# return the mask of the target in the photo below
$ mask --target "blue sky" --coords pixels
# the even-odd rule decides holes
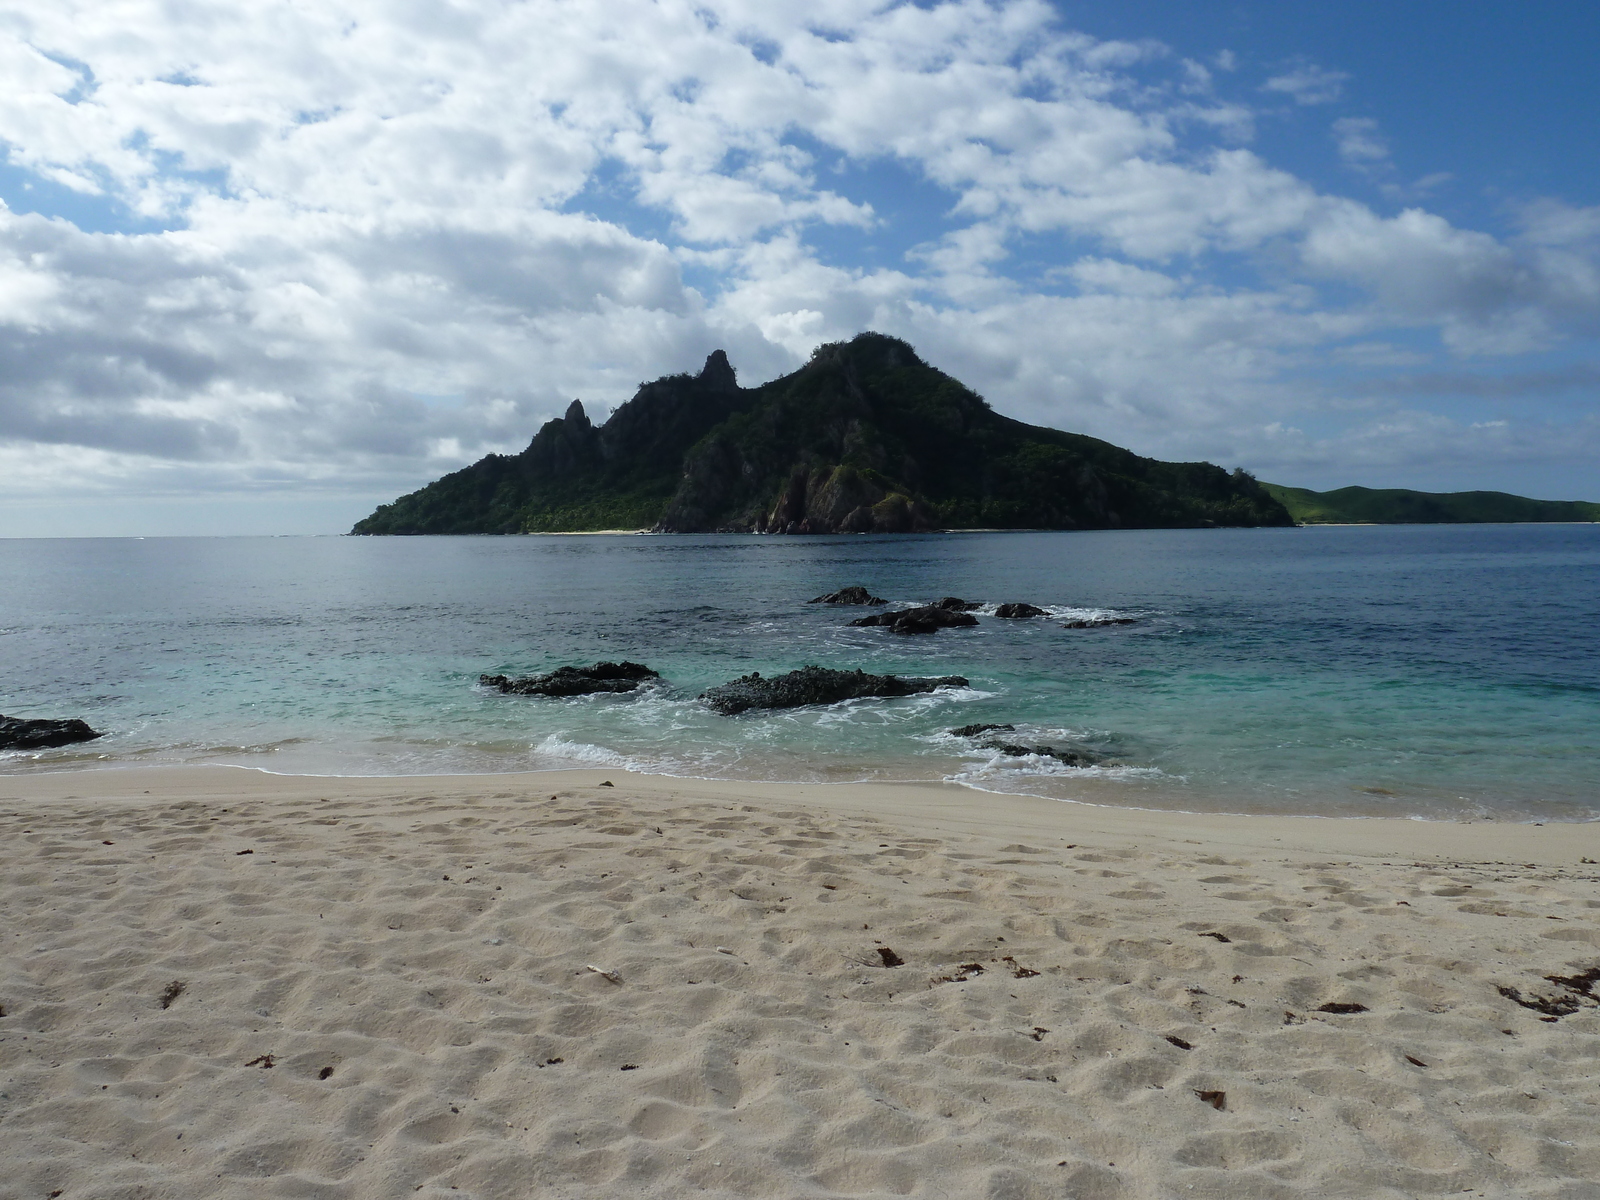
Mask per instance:
[[[1014,417],[1093,434],[1160,458],[1212,460],[1288,484],[1498,488],[1547,497],[1599,499],[1600,279],[1600,10],[1560,4],[1066,2],[918,3],[595,0],[345,0],[327,5],[61,1],[11,4],[0,23],[0,536],[339,531],[380,502],[493,450],[515,450],[575,396],[601,415],[646,379],[694,366],[723,346],[749,385],[794,368],[816,344],[872,327],[902,336]]]

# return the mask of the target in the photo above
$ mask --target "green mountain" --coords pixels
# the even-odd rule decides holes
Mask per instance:
[[[1267,483],[1260,485],[1287,509],[1298,524],[1346,523],[1403,524],[1438,523],[1567,522],[1600,522],[1600,504],[1578,501],[1544,501],[1491,491],[1430,493],[1401,489],[1372,489],[1355,486],[1324,492]]]
[[[547,421],[520,455],[492,455],[378,509],[352,529],[357,534],[523,533],[629,528],[671,532],[904,532],[933,529],[1010,528],[1060,529],[1288,525],[1291,515],[1248,474],[1205,463],[1169,463],[1148,459],[1094,438],[1033,426],[996,414],[979,395],[921,360],[906,342],[867,332],[849,341],[820,346],[803,368],[754,389],[740,388],[724,351],[712,353],[699,375],[671,375],[648,384],[596,428],[575,400],[563,418]]]

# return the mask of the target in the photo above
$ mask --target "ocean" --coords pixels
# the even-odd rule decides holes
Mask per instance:
[[[976,805],[988,791],[1152,809],[1583,822],[1600,818],[1600,525],[1502,525],[814,537],[700,536],[79,539],[0,541],[0,713],[85,719],[108,736],[76,747],[0,755],[0,774],[127,763],[220,763],[293,774],[362,775],[503,772],[594,766],[698,777],[804,781],[947,780],[970,787]],[[965,675],[971,686],[913,697],[724,718],[696,700],[702,690],[753,670],[768,676],[810,664],[909,675]],[[635,693],[557,700],[503,695],[477,685],[480,673],[526,673],[626,658],[659,670],[664,681]],[[909,637],[847,623],[870,610],[805,604],[810,597],[855,583],[901,606],[953,595],[983,604],[977,627]],[[1036,755],[1011,756],[949,730],[985,721],[1015,725],[1006,742],[1090,750],[1102,761],[1087,768]],[[987,614],[1010,600],[1047,607],[1050,618],[1005,621]],[[1066,629],[1071,620],[1130,617],[1132,624]]]

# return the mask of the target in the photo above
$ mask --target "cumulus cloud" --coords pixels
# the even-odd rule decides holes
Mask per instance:
[[[1317,189],[1248,148],[1255,112],[1219,92],[1212,72],[1154,42],[1101,42],[1068,29],[1042,0],[937,3],[573,0],[344,1],[288,8],[192,0],[180,17],[160,0],[27,0],[0,23],[0,141],[11,164],[127,214],[126,232],[87,232],[64,219],[0,209],[0,461],[9,490],[411,487],[493,449],[514,450],[575,395],[599,408],[723,345],[750,383],[796,366],[816,343],[873,327],[906,336],[1006,411],[1175,457],[1294,464],[1266,428],[1331,401],[1304,380],[1333,365],[1413,365],[1385,339],[1428,335],[1454,357],[1525,355],[1592,332],[1600,309],[1600,217],[1551,202],[1526,206],[1515,238],[1461,229],[1418,206],[1391,215]],[[1335,101],[1345,75],[1299,62],[1263,86],[1305,105]],[[1388,153],[1375,121],[1341,117],[1332,127],[1344,161],[1373,167]],[[1349,452],[1370,453],[1371,440],[1351,427]]]

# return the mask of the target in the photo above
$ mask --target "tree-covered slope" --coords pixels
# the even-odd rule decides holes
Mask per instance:
[[[597,430],[575,402],[564,418],[547,422],[520,456],[492,456],[381,508],[354,528],[355,533],[525,532],[648,527],[660,531],[899,532],[941,528],[1095,528],[1289,524],[1289,513],[1250,476],[1205,463],[1169,463],[1147,459],[1097,439],[1024,424],[995,413],[971,389],[927,364],[899,339],[868,333],[818,349],[804,368],[755,389],[740,389],[723,352],[714,353],[699,376],[677,375],[647,385]]]
[[[1266,483],[1261,485],[1288,510],[1298,524],[1359,523],[1390,524],[1600,521],[1600,504],[1578,501],[1545,501],[1492,491],[1429,493],[1403,489],[1376,489],[1354,486],[1323,492]]]

